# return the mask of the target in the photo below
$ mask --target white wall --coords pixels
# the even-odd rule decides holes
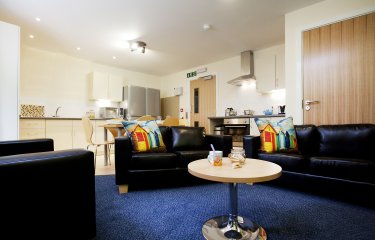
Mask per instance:
[[[62,106],[58,113],[62,117],[80,117],[87,111],[91,109],[97,111],[99,106],[118,106],[118,103],[101,102],[88,100],[88,73],[95,71],[109,73],[123,77],[125,86],[127,84],[141,86],[145,86],[160,89],[160,78],[155,76],[145,74],[99,64],[62,54],[39,50],[24,46],[21,48],[21,68],[20,91],[20,104],[28,104],[45,105],[46,116],[50,116],[54,114],[57,107]]]
[[[342,20],[366,13],[375,10],[375,0],[329,0],[286,14],[285,19],[285,61],[286,71],[285,75],[286,81],[286,115],[292,115],[295,123],[299,124],[303,123],[303,111],[301,107],[301,103],[303,96],[302,65],[302,32],[306,30]]]
[[[161,97],[166,97],[173,96],[173,89],[176,87],[183,87],[183,94],[180,98],[180,108],[183,108],[185,112],[190,112],[190,81],[209,74],[216,75],[217,86],[216,93],[216,116],[224,116],[226,108],[231,107],[235,109],[239,115],[243,115],[243,110],[248,109],[256,110],[256,114],[263,114],[263,110],[273,106],[285,104],[285,92],[281,91],[269,94],[261,94],[256,92],[255,83],[250,86],[241,86],[241,87],[228,84],[227,81],[231,80],[241,75],[240,54],[239,56],[231,58],[186,70],[166,76],[162,78],[162,86]],[[187,78],[186,74],[203,67],[207,67],[207,72],[199,74],[197,77]],[[254,51],[254,61],[257,61],[257,51]],[[274,47],[277,48],[284,47],[284,45],[279,45]],[[185,114],[181,114],[181,116],[185,116]]]
[[[4,22],[0,22],[0,140],[14,140],[18,139],[18,122],[19,124],[18,102],[19,69],[20,49],[20,42],[19,38],[20,34],[20,30],[18,26],[12,25]]]

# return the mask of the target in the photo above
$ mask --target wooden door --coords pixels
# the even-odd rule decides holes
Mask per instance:
[[[303,32],[303,60],[304,100],[303,104],[304,110],[304,124],[328,124],[367,123],[375,123],[375,12],[370,14],[343,21],[307,31]]]
[[[212,78],[208,80],[201,78],[199,78],[190,82],[190,106],[191,104],[190,113],[190,117],[191,115],[190,122],[191,126],[196,126],[205,127],[207,134],[210,130],[208,117],[216,116],[216,76],[212,76]]]

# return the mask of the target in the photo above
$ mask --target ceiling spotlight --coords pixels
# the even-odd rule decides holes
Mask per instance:
[[[141,41],[133,41],[135,42],[131,42],[130,45],[130,49],[132,52],[138,50],[139,50],[143,53],[145,53],[145,51],[146,43]]]
[[[40,22],[42,20],[38,17],[37,17],[34,19],[38,22]]]
[[[76,50],[79,51],[82,49],[80,47],[76,47]]]
[[[30,39],[34,39],[34,35],[30,34],[29,37]]]
[[[115,56],[112,57],[114,61],[115,60],[118,58]]]
[[[209,24],[204,24],[203,26],[203,30],[205,31],[209,31],[207,30],[211,29],[211,25]]]

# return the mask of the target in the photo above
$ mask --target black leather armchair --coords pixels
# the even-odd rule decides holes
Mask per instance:
[[[35,140],[25,140],[0,142],[0,216],[1,222],[0,239],[21,239],[93,239],[96,234],[95,187],[94,157],[92,152],[81,149],[57,151],[53,151],[53,139],[37,139]]]

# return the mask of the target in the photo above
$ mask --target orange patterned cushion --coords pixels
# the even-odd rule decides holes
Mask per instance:
[[[135,121],[123,122],[124,127],[129,137],[131,138],[133,146],[133,150],[136,152],[165,152],[166,148],[162,138],[161,132],[160,132],[159,128],[154,120],[149,121]]]
[[[292,116],[284,119],[278,121],[274,121],[260,118],[256,118],[254,119],[257,125],[260,132],[261,144],[261,151],[266,152],[297,152],[298,150],[297,143],[297,139],[296,132],[294,128]]]

